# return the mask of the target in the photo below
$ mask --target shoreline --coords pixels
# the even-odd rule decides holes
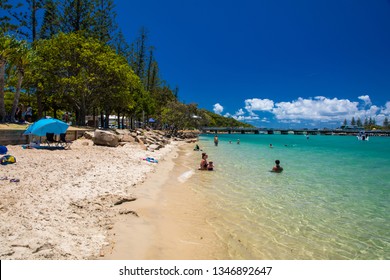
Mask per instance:
[[[141,184],[137,186],[136,194],[137,200],[123,206],[123,211],[135,211],[139,216],[129,215],[117,217],[110,237],[110,244],[103,249],[100,259],[121,260],[127,259],[142,260],[164,259],[169,260],[199,260],[226,259],[227,251],[207,220],[212,214],[207,202],[202,198],[183,181],[178,180],[180,176],[191,171],[185,163],[193,149],[193,144],[184,143],[177,146],[174,151],[166,156],[160,166]]]

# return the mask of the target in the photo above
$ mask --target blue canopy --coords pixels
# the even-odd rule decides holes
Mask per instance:
[[[24,135],[29,135],[31,134],[39,136],[46,136],[46,133],[51,133],[58,134],[65,133],[67,130],[69,126],[68,124],[57,119],[51,118],[47,118],[49,119],[42,119],[30,125],[23,134]]]
[[[149,121],[150,123],[154,123],[156,121],[152,118],[150,118]]]

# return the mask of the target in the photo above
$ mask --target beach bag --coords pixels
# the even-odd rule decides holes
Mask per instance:
[[[14,163],[16,162],[16,158],[14,156],[10,155],[6,155],[2,157],[1,157],[0,161],[1,165],[5,165]]]
[[[8,151],[6,146],[4,146],[0,145],[0,154],[6,154],[7,152]]]

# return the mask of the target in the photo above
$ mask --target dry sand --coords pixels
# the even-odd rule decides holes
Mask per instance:
[[[183,153],[185,147],[178,149],[179,143],[175,142],[155,152],[148,152],[142,149],[136,144],[127,144],[122,147],[113,148],[93,145],[92,140],[80,139],[74,142],[69,150],[24,149],[20,146],[7,146],[10,154],[16,157],[17,163],[0,166],[0,191],[0,259],[134,259],[221,259],[224,255],[224,250],[207,222],[208,211],[205,203],[189,188],[177,181],[177,177],[184,171],[178,159]],[[142,161],[147,155],[159,160],[158,164]],[[10,182],[10,179],[19,179],[21,182]],[[136,201],[120,203],[124,200],[132,200]]]
[[[119,207],[113,205],[124,198],[131,199],[134,195],[135,185],[145,180],[147,174],[154,171],[157,164],[147,162],[142,159],[148,156],[163,159],[164,155],[175,149],[176,143],[171,144],[160,150],[152,153],[141,149],[137,144],[127,144],[122,147],[113,148],[93,145],[92,141],[79,139],[72,144],[71,149],[65,150],[25,149],[20,146],[7,146],[8,153],[16,157],[16,164],[0,165],[0,244],[0,259],[92,259],[98,257],[102,246],[109,244],[107,238],[108,231],[113,228],[113,218],[121,213]],[[11,179],[19,179],[21,182],[10,182]],[[122,215],[133,215],[129,213]]]

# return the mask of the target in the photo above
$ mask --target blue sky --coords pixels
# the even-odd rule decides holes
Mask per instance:
[[[172,87],[179,86],[179,99],[186,103],[196,103],[200,107],[262,127],[337,127],[344,119],[374,117],[381,124],[384,117],[390,115],[390,0],[367,0],[246,0],[234,1],[208,0],[124,1],[116,0],[117,20],[129,43],[134,40],[142,25],[149,31],[149,43],[156,47],[156,54],[162,76]]]

